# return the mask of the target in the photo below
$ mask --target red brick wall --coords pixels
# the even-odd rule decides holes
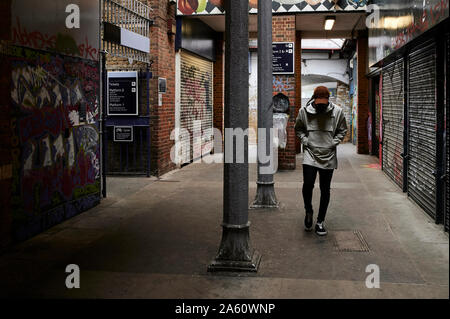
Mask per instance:
[[[11,71],[10,64],[7,60],[6,56],[2,55],[2,51],[6,49],[6,41],[9,40],[11,32],[10,31],[11,19],[10,12],[11,0],[2,0],[0,3],[0,109],[2,110],[0,113],[0,202],[0,249],[8,245],[11,240],[11,226],[12,222],[11,209],[11,190],[12,176],[11,135],[11,116],[10,111]]]
[[[168,35],[167,19],[175,19],[175,6],[169,4],[169,0],[149,0],[148,3],[153,8],[152,17],[155,21],[155,25],[151,27],[151,57],[154,62],[152,66],[153,78],[150,84],[150,101],[151,133],[151,163],[152,173],[159,176],[176,168],[175,164],[170,160],[170,151],[174,144],[174,140],[170,140],[170,135],[175,126],[175,35]],[[162,106],[158,106],[158,77],[162,77],[167,79],[167,93],[163,95],[162,102]]]
[[[287,128],[287,145],[284,150],[279,149],[278,167],[282,170],[292,170],[296,168],[296,140],[294,127],[297,114],[301,99],[297,99],[299,94],[297,77],[302,73],[298,72],[296,67],[296,75],[278,75],[274,76],[274,80],[273,91],[274,95],[282,93],[288,97],[290,102],[290,116]],[[281,16],[275,15],[273,18],[273,42],[296,42],[297,35],[296,37],[295,23],[296,19],[294,15],[285,15]],[[301,43],[296,43],[296,50],[299,45]],[[296,62],[297,66],[302,64]]]
[[[213,123],[214,127],[220,130],[223,137],[223,121],[224,99],[224,54],[223,45],[224,47],[223,34],[221,38],[217,39],[216,46],[216,62],[214,63],[213,96],[213,117],[214,115]]]
[[[348,128],[347,134],[344,139],[342,143],[346,143],[351,142],[351,138],[352,132],[351,133],[352,111],[352,107],[350,103],[349,90],[349,85],[346,84],[342,82],[338,81],[337,88],[336,104],[342,108],[347,122]]]
[[[357,64],[358,101],[357,122],[357,154],[369,154],[367,122],[369,110],[369,81],[366,75],[368,68],[368,41],[367,34],[359,34],[357,42],[357,57],[358,55]]]

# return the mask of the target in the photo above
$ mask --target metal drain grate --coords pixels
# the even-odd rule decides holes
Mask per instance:
[[[370,250],[368,245],[362,234],[359,230],[344,230],[340,231],[333,231],[335,242],[335,247],[337,251],[342,252],[369,252]]]

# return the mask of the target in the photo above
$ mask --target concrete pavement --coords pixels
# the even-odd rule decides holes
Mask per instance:
[[[301,154],[298,158],[298,168],[295,172],[283,171],[275,175],[277,197],[282,204],[279,210],[251,210],[249,218],[252,224],[250,230],[251,244],[263,254],[260,269],[256,274],[240,273],[207,273],[206,268],[217,252],[221,238],[222,202],[222,164],[193,164],[168,174],[161,179],[149,178],[109,177],[108,182],[109,196],[100,205],[10,249],[0,256],[1,297],[76,298],[374,298],[449,298],[449,240],[441,225],[437,225],[381,172],[374,157],[356,154],[355,148],[348,143],[339,147],[339,168],[335,173],[332,185],[332,197],[326,222],[329,233],[324,239],[303,230],[303,202],[301,196]],[[76,263],[81,269],[81,288],[69,290],[65,286],[65,266]],[[380,288],[368,289],[365,284],[367,275],[366,267],[371,264],[378,265],[380,270]],[[251,165],[249,202],[253,201],[256,191],[256,165]],[[319,193],[317,180],[314,196],[315,211],[318,211]]]

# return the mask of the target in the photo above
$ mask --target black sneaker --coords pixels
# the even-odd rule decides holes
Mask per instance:
[[[310,231],[312,230],[313,222],[313,213],[306,213],[305,220],[304,219],[305,229],[306,231]]]
[[[327,230],[325,229],[324,222],[319,223],[317,222],[315,226],[315,230],[316,234],[320,236],[324,236],[327,235]]]

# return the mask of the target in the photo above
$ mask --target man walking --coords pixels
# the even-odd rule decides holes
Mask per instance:
[[[330,187],[334,169],[337,169],[337,158],[336,153],[337,145],[341,143],[347,132],[347,123],[342,109],[329,101],[330,94],[327,88],[323,86],[319,86],[314,90],[314,94],[310,102],[304,107],[300,109],[295,126],[296,135],[300,138],[304,148],[303,173],[304,182],[302,191],[306,213],[305,220],[305,230],[312,231],[313,218],[312,195],[317,173],[319,173],[320,188],[321,194],[319,212],[315,229],[316,234],[323,236],[327,234],[324,223],[330,199]]]

